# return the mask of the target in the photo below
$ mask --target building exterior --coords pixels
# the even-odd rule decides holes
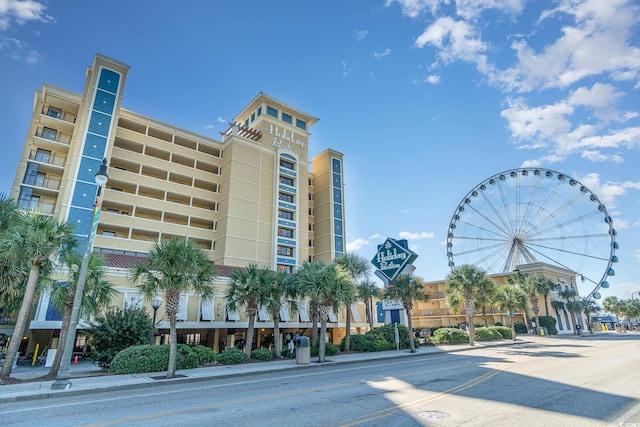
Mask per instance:
[[[571,320],[572,315],[565,308],[556,309],[552,301],[564,301],[559,292],[571,289],[578,291],[575,281],[575,272],[544,263],[537,263],[517,265],[519,272],[524,275],[535,275],[545,277],[556,283],[556,287],[548,296],[546,305],[543,296],[538,296],[539,308],[539,317],[548,315],[555,318],[558,334],[571,334],[575,333],[574,324],[584,328],[585,320],[582,313]],[[425,287],[429,294],[429,300],[425,302],[415,302],[412,312],[412,324],[414,328],[449,327],[456,327],[461,323],[466,321],[466,314],[463,308],[457,314],[447,304],[446,280],[426,282]],[[496,307],[488,306],[484,310],[486,319],[482,319],[482,309],[475,309],[474,314],[474,324],[479,325],[486,325],[492,326],[498,322],[506,326],[510,326],[512,320]],[[528,313],[516,312],[514,318],[516,323],[520,323],[531,326],[534,314],[529,303]],[[499,287],[506,284],[511,274],[500,273],[487,276]]]
[[[215,302],[203,303],[197,295],[183,295],[179,318],[179,342],[205,344],[217,349],[231,345],[247,329],[245,314],[228,311],[223,296],[231,269],[254,263],[276,270],[292,271],[304,261],[331,261],[345,252],[343,155],[339,152],[329,149],[309,159],[310,130],[318,119],[262,93],[258,94],[235,118],[218,141],[124,109],[122,103],[129,66],[98,54],[87,71],[84,91],[80,94],[46,84],[35,92],[33,115],[11,193],[22,209],[32,209],[75,224],[81,248],[89,235],[91,215],[97,188],[93,178],[103,160],[107,159],[109,179],[103,194],[102,210],[93,244],[93,251],[103,253],[108,260],[108,278],[119,292],[112,305],[121,308],[139,304],[151,309],[128,279],[130,268],[143,258],[154,243],[175,237],[192,239],[205,249],[218,268],[220,276]],[[46,293],[41,297],[30,326],[32,337],[29,348],[38,343],[42,347],[56,348],[60,317],[51,307]],[[282,310],[283,332],[306,329],[312,326],[304,303],[297,315]],[[330,318],[331,339],[338,342],[344,334],[344,312]],[[257,325],[259,344],[266,341],[273,325],[261,312]],[[352,306],[352,325],[356,328],[365,327],[364,305]],[[168,328],[162,307],[158,312],[161,332]],[[80,332],[77,345],[83,344]]]

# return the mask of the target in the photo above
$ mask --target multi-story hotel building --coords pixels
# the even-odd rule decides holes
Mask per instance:
[[[190,238],[205,249],[218,268],[219,277],[216,300],[202,303],[197,295],[183,295],[180,312],[179,334],[181,342],[206,344],[216,349],[232,345],[237,336],[243,335],[248,323],[243,314],[228,311],[223,296],[230,269],[254,263],[276,270],[292,271],[305,260],[331,261],[345,252],[343,155],[339,152],[329,149],[309,160],[310,129],[318,119],[262,93],[258,94],[235,118],[218,141],[121,108],[129,66],[98,54],[87,71],[84,91],[80,94],[46,84],[35,92],[33,115],[11,193],[22,209],[36,209],[41,213],[75,224],[81,248],[89,235],[91,214],[98,188],[93,179],[103,160],[107,161],[109,179],[103,193],[102,211],[93,243],[93,251],[105,254],[108,265],[108,278],[119,293],[112,305],[121,308],[136,304],[149,307],[129,280],[129,269],[144,257],[154,243],[171,238]],[[31,324],[30,351],[34,343],[54,349],[61,318],[52,308],[46,292],[40,299]],[[303,303],[297,314],[282,309],[283,332],[308,329],[312,324]],[[344,312],[330,317],[331,340],[338,343],[344,333]],[[261,312],[257,326],[259,345],[268,341],[273,323]],[[353,327],[365,328],[364,305],[351,306]],[[159,328],[164,332],[168,324],[159,309]]]

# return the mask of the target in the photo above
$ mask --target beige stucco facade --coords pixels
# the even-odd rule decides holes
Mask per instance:
[[[197,295],[185,295],[181,305],[181,320],[178,327],[184,335],[199,334],[198,341],[213,346],[232,344],[231,332],[248,327],[242,313],[228,313],[223,296],[229,269],[255,263],[276,270],[294,271],[303,261],[331,261],[345,252],[343,155],[331,148],[310,159],[311,128],[318,119],[260,92],[230,123],[218,140],[121,108],[130,66],[98,54],[87,71],[83,94],[79,94],[47,84],[35,92],[33,114],[11,192],[22,209],[32,209],[74,224],[82,245],[91,231],[90,219],[96,196],[94,177],[103,159],[107,161],[109,179],[102,195],[103,201],[92,250],[107,255],[109,279],[118,291],[112,306],[122,308],[130,304],[141,304],[151,311],[148,301],[142,300],[128,279],[129,268],[157,242],[176,237],[193,239],[205,250],[221,272],[215,302],[203,304]],[[52,313],[46,292],[40,301],[30,326],[31,330],[55,330],[61,325]],[[285,331],[309,328],[311,324],[303,312],[282,323]],[[355,306],[354,329],[365,328],[364,305]],[[337,337],[344,333],[344,312],[329,325]],[[260,319],[257,328],[267,330],[273,327],[272,322]],[[159,312],[160,326],[164,326],[161,307]]]

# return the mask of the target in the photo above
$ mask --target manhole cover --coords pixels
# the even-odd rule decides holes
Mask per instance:
[[[450,417],[450,414],[438,411],[422,411],[418,413],[419,416],[423,418],[434,419],[445,419]]]

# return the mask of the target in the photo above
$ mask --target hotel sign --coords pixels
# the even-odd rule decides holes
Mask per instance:
[[[388,238],[383,244],[379,246],[378,250],[371,262],[390,282],[407,266],[412,264],[417,257],[417,255],[406,247],[406,241],[402,241],[404,245],[394,239]]]

